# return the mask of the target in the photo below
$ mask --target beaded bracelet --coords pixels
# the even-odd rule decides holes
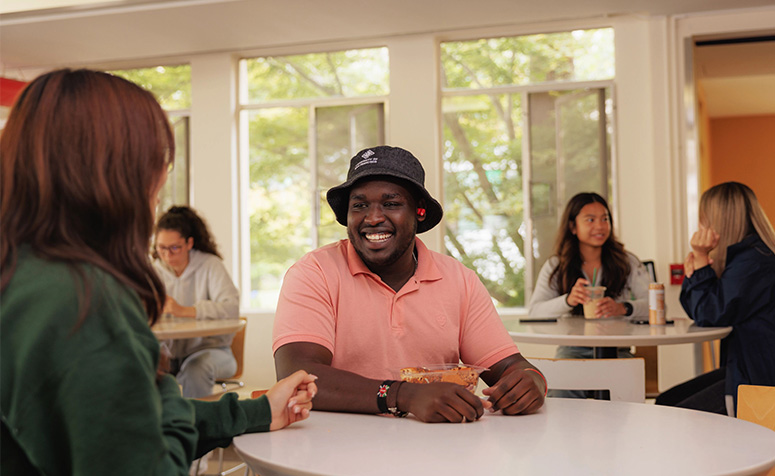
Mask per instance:
[[[377,395],[377,403],[380,414],[390,414],[397,417],[404,417],[408,414],[397,409],[397,392],[403,382],[399,381],[399,382],[392,380],[384,380],[380,386]],[[389,388],[395,384],[396,398],[396,406],[388,407],[387,402],[387,396]]]
[[[548,384],[545,377],[541,372],[536,369],[532,368],[526,368],[522,370],[528,371],[532,371],[535,372],[541,377],[544,382],[545,386],[545,392],[544,396],[545,398],[548,393]]]
[[[396,381],[390,380],[386,380],[381,383],[377,395],[377,403],[380,413],[389,413],[387,402],[387,393],[390,387]]]

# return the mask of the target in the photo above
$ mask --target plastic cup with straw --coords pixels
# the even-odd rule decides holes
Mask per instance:
[[[593,269],[592,286],[587,286],[587,290],[589,295],[589,300],[583,305],[584,315],[586,319],[593,319],[597,318],[596,313],[597,303],[605,296],[606,286],[597,286],[597,268]]]

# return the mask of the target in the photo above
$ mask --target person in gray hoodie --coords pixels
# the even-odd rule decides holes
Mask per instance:
[[[205,222],[191,207],[173,206],[161,216],[156,226],[153,255],[155,268],[165,285],[167,296],[163,312],[179,318],[207,319],[237,318],[239,314],[239,293],[225,267],[214,240]],[[237,364],[230,347],[234,334],[175,340],[167,343],[171,360],[171,372],[175,374],[185,397],[198,398],[210,395],[216,379],[230,377],[236,372]]]

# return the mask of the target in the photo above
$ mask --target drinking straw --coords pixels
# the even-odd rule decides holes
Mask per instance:
[[[593,273],[592,286],[596,286],[596,276],[597,268],[594,268]]]

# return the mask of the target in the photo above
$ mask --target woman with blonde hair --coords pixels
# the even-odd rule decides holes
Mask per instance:
[[[160,315],[165,299],[164,287],[154,271],[148,253],[156,204],[174,153],[173,135],[164,112],[149,92],[123,79],[97,71],[64,69],[42,75],[27,85],[11,110],[0,141],[0,230],[0,411],[0,474],[50,475],[71,474],[150,475],[186,475],[194,457],[226,444],[237,434],[281,428],[307,417],[315,390],[314,377],[301,371],[274,385],[265,398],[240,400],[232,393],[215,402],[190,401],[182,397],[175,378],[165,372],[159,343],[149,328]]]
[[[666,391],[657,398],[656,403],[724,414],[734,415],[738,385],[744,384],[775,386],[775,230],[762,209],[753,191],[745,185],[737,182],[726,182],[710,188],[702,195],[699,211],[700,219],[699,230],[692,236],[690,244],[692,249],[685,261],[685,275],[680,298],[684,310],[700,326],[733,326],[733,331],[721,341],[721,367]]]

